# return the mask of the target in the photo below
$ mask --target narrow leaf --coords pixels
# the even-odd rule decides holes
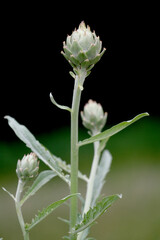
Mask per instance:
[[[90,229],[91,225],[79,234],[81,235],[77,237],[79,238],[77,239],[83,240],[87,240],[88,238],[87,237],[89,234]]]
[[[72,112],[72,109],[66,106],[58,104],[53,97],[52,93],[50,93],[50,99],[53,104],[59,108],[63,110],[68,110],[66,111]]]
[[[103,132],[91,137],[80,142],[79,141],[79,146],[81,146],[98,141],[108,138],[114,135],[119,132],[125,128],[129,126],[138,120],[146,116],[150,116],[149,115],[148,113],[143,113],[141,114],[140,114],[135,117],[131,120],[122,122],[114,126],[109,129],[108,129]]]
[[[21,205],[22,206],[27,199],[32,196],[43,186],[48,182],[54,177],[58,175],[57,174],[51,170],[46,170],[42,172],[41,172],[33,183],[23,197],[20,203]]]
[[[65,223],[68,223],[66,224],[70,225],[70,221],[66,219],[59,217],[58,218],[58,219]]]
[[[105,178],[110,169],[111,163],[112,161],[112,157],[109,151],[107,150],[105,150],[102,155],[101,160],[98,167],[96,175],[94,182],[93,192],[92,205],[91,204],[92,208],[95,204],[97,200],[101,193],[101,191],[105,182]]]
[[[92,238],[88,238],[85,240],[95,240],[97,239],[90,237]]]
[[[103,150],[104,150],[109,139],[110,138],[106,138],[104,139],[99,142],[100,144],[99,145],[99,149],[98,150],[100,155]]]
[[[57,158],[58,165],[65,171],[69,173],[70,175],[71,171],[71,165],[70,164],[66,164],[66,162],[59,158]],[[88,182],[88,177],[80,172],[79,170],[78,172],[78,177],[83,180],[87,182]]]
[[[91,208],[90,209],[86,214],[85,213],[83,219],[81,223],[75,226],[75,231],[73,231],[73,234],[75,234],[84,230],[93,224],[97,218],[103,214],[114,202],[120,198],[121,198],[121,195],[111,195],[113,196],[106,197],[101,200],[103,201],[98,202],[95,207]]]
[[[26,227],[26,231],[29,231],[36,225],[40,222],[46,217],[54,211],[52,210],[54,210],[65,202],[70,198],[76,195],[77,194],[71,194],[73,195],[68,195],[68,196],[60,200],[53,203],[47,207],[43,209],[44,210],[38,212],[38,216],[37,214],[33,220],[32,218],[32,222],[30,224],[26,224],[25,229]]]
[[[8,192],[8,194],[15,202],[15,198],[13,194],[12,194],[7,190],[3,187],[2,188],[7,194]]]
[[[54,155],[50,153],[48,149],[47,149],[41,144],[36,139],[32,134],[25,126],[20,124],[13,118],[9,116],[5,116],[5,117],[8,121],[9,126],[13,129],[15,133],[26,145],[28,147],[34,152],[35,152],[39,159],[41,159],[46,165],[50,167],[51,170],[55,171],[60,178],[61,178],[70,185],[70,181],[67,175],[64,175],[64,174],[58,164],[57,159]]]

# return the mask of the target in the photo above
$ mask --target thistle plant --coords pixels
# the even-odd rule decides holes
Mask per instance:
[[[50,92],[50,99],[54,105],[63,110],[68,111],[71,117],[71,132],[70,155],[70,164],[67,164],[65,161],[51,153],[47,148],[42,145],[26,127],[20,124],[13,118],[9,116],[4,117],[8,120],[9,125],[14,131],[17,136],[31,149],[32,153],[23,157],[21,161],[19,160],[17,164],[17,170],[18,182],[17,191],[15,196],[5,189],[4,190],[14,199],[17,213],[24,239],[28,240],[31,229],[51,213],[58,207],[70,198],[70,216],[65,222],[69,223],[68,235],[63,239],[76,240],[90,240],[94,238],[88,237],[89,231],[93,224],[114,202],[122,197],[121,193],[101,198],[101,193],[105,180],[106,176],[110,169],[112,158],[111,154],[106,148],[109,138],[143,117],[148,116],[148,113],[143,113],[138,115],[131,120],[122,122],[106,130],[102,131],[106,123],[108,114],[104,111],[102,105],[90,99],[81,112],[82,123],[89,133],[89,138],[79,141],[78,137],[79,129],[79,110],[81,95],[84,85],[85,80],[91,72],[91,70],[101,58],[105,51],[105,47],[102,51],[102,43],[96,33],[91,31],[89,26],[82,22],[77,30],[75,29],[71,35],[67,36],[66,40],[63,44],[63,48],[62,55],[67,59],[73,70],[69,73],[74,79],[74,85],[72,103],[71,107],[58,104]],[[52,203],[37,214],[29,224],[24,221],[21,208],[23,204],[43,186],[56,176],[60,177],[68,186],[70,191],[69,195],[60,200]],[[79,148],[87,144],[93,144],[94,148],[94,154],[89,177],[79,171]],[[79,192],[78,187],[78,179],[82,179],[87,187],[86,196],[82,196]],[[50,169],[40,172],[38,176],[39,163],[38,159],[45,163]],[[24,194],[24,186],[27,185],[32,178],[36,178]],[[81,204],[80,211],[78,207],[78,200]]]

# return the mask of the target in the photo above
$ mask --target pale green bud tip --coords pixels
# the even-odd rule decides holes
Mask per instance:
[[[86,27],[86,26],[84,22],[85,21],[81,22],[78,29],[77,30],[75,29],[71,35],[67,37],[66,42],[63,42],[63,48],[64,52],[61,52],[71,65],[71,66],[75,68],[79,67],[83,67],[87,69],[92,65],[95,65],[100,59],[105,51],[105,49],[102,51],[102,42],[101,42],[99,37],[96,36],[95,32],[91,31],[89,26]]]
[[[91,131],[92,135],[101,132],[102,129],[106,123],[107,118],[107,114],[105,111],[105,114],[101,105],[95,101],[91,100],[89,100],[87,104],[84,106],[84,110],[81,112],[82,122],[85,127]]]
[[[86,26],[84,21],[82,21],[79,26],[79,29],[84,30],[86,30]]]
[[[36,176],[37,176],[39,168],[39,162],[37,157],[35,153],[31,153],[27,155],[24,155],[23,159],[22,157],[22,160],[18,160],[17,165],[17,167],[16,171],[18,178],[24,181],[32,178]]]

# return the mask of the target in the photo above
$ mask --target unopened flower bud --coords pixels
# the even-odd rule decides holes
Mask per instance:
[[[23,159],[22,157],[22,160],[18,160],[17,165],[16,173],[17,173],[18,178],[24,181],[25,181],[34,177],[38,174],[39,166],[38,158],[37,157],[35,153],[31,153],[27,155],[24,155]]]
[[[106,111],[105,114],[101,105],[95,101],[91,100],[89,100],[87,104],[84,107],[83,113],[82,111],[81,113],[82,121],[84,126],[91,131],[92,135],[96,134],[100,132],[102,132],[101,131],[105,124],[107,119],[107,115]]]
[[[87,69],[92,65],[96,64],[100,59],[105,51],[105,47],[101,53],[102,45],[102,43],[95,33],[91,31],[89,26],[86,27],[85,23],[83,22],[82,21],[77,30],[75,29],[71,35],[67,37],[66,41],[63,46],[64,52],[62,50],[62,53],[64,56],[74,68],[79,67],[83,67]]]

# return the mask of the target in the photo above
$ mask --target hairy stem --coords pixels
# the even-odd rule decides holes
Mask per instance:
[[[25,225],[21,209],[20,200],[21,194],[23,190],[23,188],[25,184],[25,182],[24,182],[20,180],[19,179],[15,198],[15,203],[17,215],[21,229],[23,234],[24,240],[29,240],[29,234],[25,229]]]
[[[88,212],[89,208],[90,208],[93,194],[94,181],[95,179],[97,169],[99,161],[99,156],[100,158],[98,149],[99,147],[99,142],[94,142],[94,156],[91,169],[89,180],[87,187],[86,199],[84,209],[83,214],[87,212]]]
[[[78,123],[79,109],[81,94],[81,92],[83,88],[83,84],[87,73],[85,69],[79,69],[75,79],[75,82],[73,96],[72,104],[71,119],[71,194],[74,194],[78,192],[78,157],[79,153],[78,140]],[[78,201],[77,196],[75,196],[71,198],[70,218],[70,232],[71,232],[77,221],[78,205]],[[76,236],[71,236],[73,240],[76,239]]]
[[[91,170],[89,179],[87,187],[86,197],[83,213],[83,215],[88,212],[90,208],[92,205],[93,190],[94,186],[94,182],[96,175],[96,173],[99,161],[100,156],[100,152],[98,151],[99,147],[99,141],[95,142],[94,143],[94,154]],[[80,240],[82,239],[80,238],[82,238],[85,231],[85,230],[83,231],[79,234],[77,239]]]

